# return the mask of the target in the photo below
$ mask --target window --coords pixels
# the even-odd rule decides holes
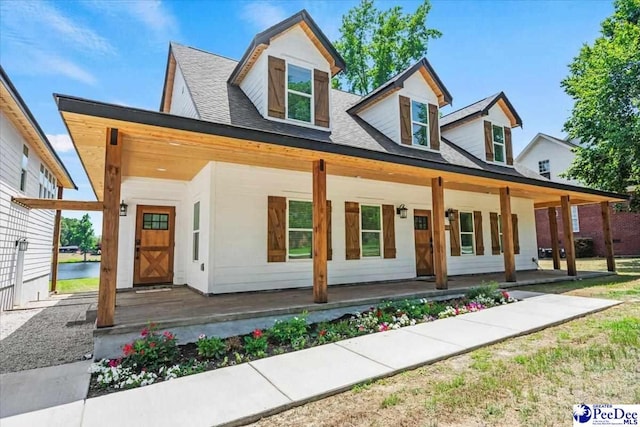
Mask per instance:
[[[148,230],[168,230],[169,214],[143,213],[143,229]]]
[[[312,259],[312,236],[313,232],[312,215],[312,202],[304,201],[289,200],[288,219],[288,258],[292,260],[297,259]]]
[[[579,223],[578,206],[571,206],[571,212],[572,228],[573,232],[579,232],[580,230]]]
[[[192,260],[194,261],[199,261],[199,235],[200,213],[200,203],[199,201],[194,204],[193,211],[193,237]]]
[[[460,230],[461,252],[462,255],[474,254],[474,223],[473,214],[468,212],[460,212],[459,216],[460,222]]]
[[[361,205],[361,240],[362,250],[361,252],[363,257],[379,257],[381,254],[381,206],[373,206]]]
[[[412,131],[412,141],[413,145],[429,147],[428,132],[428,109],[426,104],[412,100],[411,103]]]
[[[311,70],[299,67],[288,63],[287,72],[287,118],[310,123],[312,122],[312,74]]]
[[[505,163],[505,147],[504,128],[496,125],[492,125],[494,156],[494,162]]]
[[[539,172],[541,175],[549,179],[550,179],[550,162],[547,158],[547,160],[543,160],[538,162]]]
[[[20,187],[20,191],[26,192],[27,177],[27,173],[28,163],[29,150],[28,148],[25,144],[23,147],[23,153],[21,166]]]

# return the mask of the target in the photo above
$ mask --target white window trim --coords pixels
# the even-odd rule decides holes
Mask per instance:
[[[309,68],[307,66],[301,65],[289,60],[285,60],[285,121],[296,123],[298,124],[311,125],[315,127],[315,123],[314,86],[314,71],[313,67]],[[288,114],[289,113],[288,96],[289,92],[298,95],[310,98],[310,121],[308,122],[301,120],[290,118]],[[308,94],[289,89],[288,85],[289,67],[290,65],[310,71],[311,90],[311,94]]]
[[[382,205],[378,204],[360,203],[359,207],[360,232],[359,238],[361,259],[383,259],[383,226],[382,209]],[[378,207],[380,214],[380,230],[364,230],[362,222],[363,217],[362,212],[362,206],[373,207]],[[376,256],[364,256],[362,234],[365,232],[378,232],[380,235],[379,241],[380,243],[380,255]]]
[[[410,110],[411,126],[411,130],[412,146],[422,148],[430,148],[430,144],[429,121],[428,114],[429,104],[410,97]],[[425,106],[427,110],[427,118],[426,122],[422,122],[414,121],[413,116],[413,102],[419,103]],[[416,143],[414,139],[413,125],[418,125],[424,127],[426,130],[427,141],[427,145],[421,145]]]
[[[290,201],[307,202],[313,204],[312,200],[307,199],[287,198],[286,207],[286,240],[287,244],[286,255],[286,262],[309,262],[313,261],[313,222],[312,224],[312,228],[308,229],[302,228],[291,228],[289,220],[290,205]],[[311,257],[309,258],[291,259],[289,256],[290,245],[289,238],[289,231],[311,231],[312,237]],[[313,220],[313,213],[312,215],[312,222]]]
[[[198,200],[193,202],[192,207],[192,254],[191,258],[193,263],[199,262],[200,258],[200,243],[201,219],[202,207],[201,202]],[[195,226],[195,207],[198,203],[198,220],[197,229]],[[195,247],[195,237],[196,233],[198,236],[198,240],[197,259],[194,252]]]
[[[30,150],[28,146],[23,144],[23,150],[21,154],[20,161],[20,173],[19,177],[18,188],[21,193],[26,194],[28,189],[28,174],[29,158]],[[25,149],[26,151],[26,163],[24,159],[25,155]]]
[[[491,122],[492,135],[493,153],[493,163],[501,165],[506,165],[506,140],[501,143],[496,141],[495,139],[494,130],[494,126],[499,127],[503,129],[503,139],[506,139],[504,130],[504,126],[498,125],[500,124],[495,124]],[[505,160],[501,161],[496,160],[496,153],[495,146],[496,144],[502,146],[503,157],[504,159]]]
[[[538,161],[538,169],[540,174],[545,173],[549,173],[550,171],[550,161],[549,159],[545,159],[545,160]],[[546,168],[543,170],[542,166],[546,164]]]
[[[460,252],[462,256],[466,256],[475,255],[476,250],[475,247],[475,226],[473,212],[465,211],[459,211],[458,215],[458,219],[460,227]],[[468,254],[462,253],[462,234],[471,234],[472,240],[472,253]],[[472,222],[471,220],[472,227],[471,232],[462,232],[462,224],[461,217],[463,213],[471,216]]]
[[[572,230],[575,234],[576,233],[580,232],[579,215],[578,206],[576,205],[572,205],[571,208],[571,214]]]
[[[429,101],[427,100],[421,100],[420,98],[408,95],[405,96],[410,99],[410,104],[411,126],[411,135],[412,141],[411,145],[402,145],[401,141],[397,141],[400,145],[406,147],[410,147],[414,149],[423,150],[435,153],[439,153],[440,151],[431,148],[430,141],[430,130],[427,123],[427,136],[429,144],[430,145],[424,146],[413,143],[413,136],[412,125],[413,127],[412,100],[426,105],[428,109]],[[398,120],[397,137],[399,138],[402,132],[401,128],[403,124]],[[400,103],[399,102],[399,94],[396,100],[396,104]],[[441,138],[441,134],[438,128],[438,137]],[[422,124],[419,122],[414,122],[417,124]]]

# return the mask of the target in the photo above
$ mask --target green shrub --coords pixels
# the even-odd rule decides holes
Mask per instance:
[[[491,282],[488,284],[484,284],[480,286],[471,288],[466,292],[465,296],[470,300],[474,300],[480,297],[484,297],[494,299],[499,298],[500,294],[498,290],[498,284],[495,282]]]
[[[300,317],[296,317],[286,320],[277,320],[272,328],[267,331],[269,337],[274,344],[283,345],[291,345],[295,347],[299,347],[301,341],[305,340],[308,332],[309,326],[307,323],[307,314],[303,313]]]
[[[245,344],[244,349],[247,354],[258,358],[265,357],[268,346],[267,338],[261,330],[257,329],[251,335],[244,338]]]
[[[216,337],[212,337],[208,338],[202,334],[196,343],[198,355],[202,357],[210,359],[213,358],[221,358],[225,355],[226,351],[226,346],[225,342],[221,339]]]
[[[133,343],[128,343],[123,346],[123,352],[122,365],[130,368],[139,373],[143,370],[156,372],[161,366],[173,364],[179,353],[176,342],[176,338],[174,334],[168,331],[158,334],[155,324],[149,324],[149,326],[141,331],[141,338],[136,339]]]

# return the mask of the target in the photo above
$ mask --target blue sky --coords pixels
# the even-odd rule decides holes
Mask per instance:
[[[35,2],[15,0],[3,0],[0,4],[0,61],[43,129],[49,136],[79,187],[78,191],[66,191],[66,199],[94,199],[87,178],[72,148],[52,97],[54,92],[157,111],[159,107],[169,40],[175,41],[236,59],[242,55],[253,35],[303,8],[307,9],[331,41],[338,37],[341,17],[357,1],[222,1],[155,1],[151,0]],[[517,154],[538,131],[562,137],[562,126],[572,107],[571,99],[561,90],[560,81],[567,75],[567,66],[584,42],[591,43],[598,35],[600,22],[614,11],[611,1],[433,1],[427,24],[444,34],[430,44],[427,57],[454,98],[453,109],[457,109],[501,90],[505,92],[523,119],[524,128],[514,130],[514,150]],[[378,1],[377,6],[383,10],[399,3],[406,11],[414,11],[419,1]],[[91,216],[100,235],[100,213]],[[77,216],[77,213],[65,212],[65,216]]]

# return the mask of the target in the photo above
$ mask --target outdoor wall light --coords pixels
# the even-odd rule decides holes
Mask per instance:
[[[407,214],[408,210],[404,204],[400,204],[396,209],[396,213],[403,219],[407,218]]]
[[[28,241],[26,238],[21,238],[16,241],[16,246],[17,246],[19,251],[24,252],[28,249],[29,242]]]
[[[127,212],[128,206],[122,199],[120,206],[119,213],[120,211],[120,216],[127,216]]]
[[[450,222],[455,220],[455,217],[454,210],[450,208],[445,211],[445,215],[448,221],[450,221]]]

